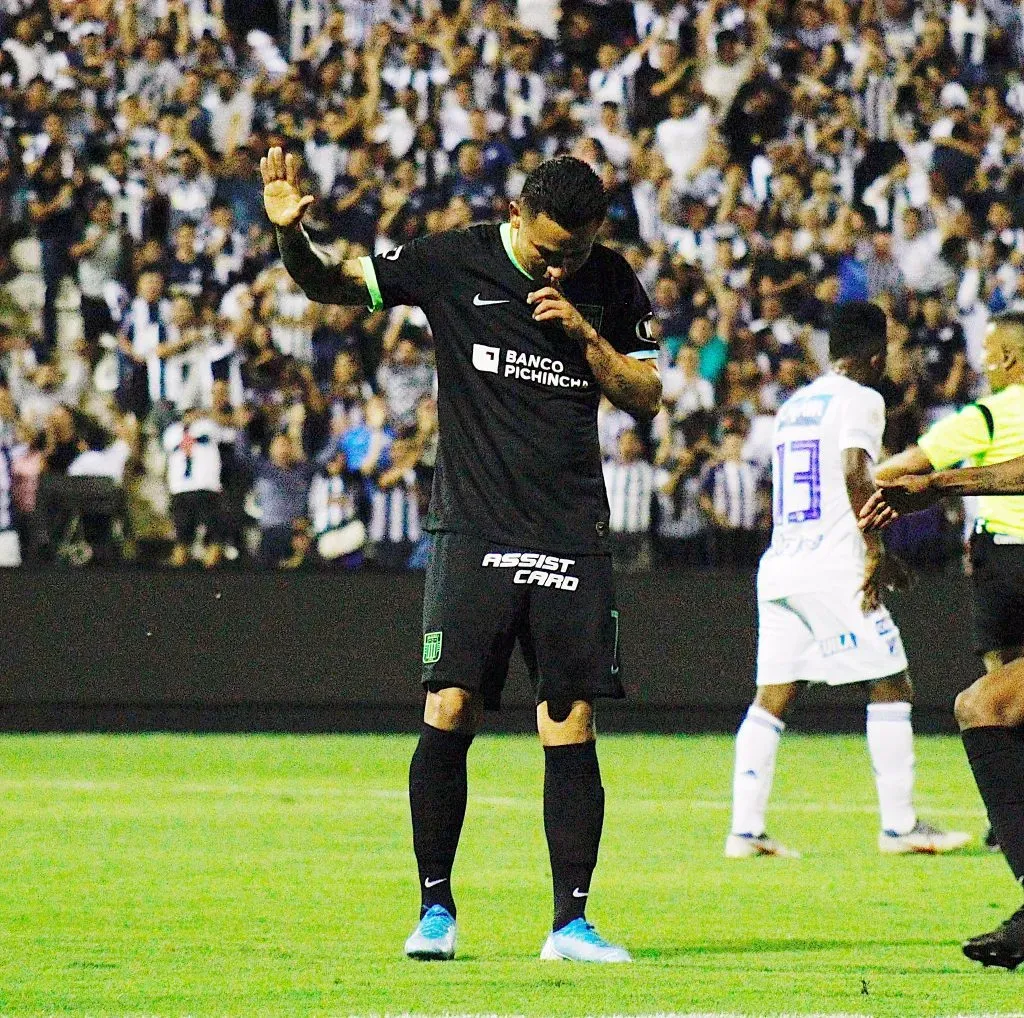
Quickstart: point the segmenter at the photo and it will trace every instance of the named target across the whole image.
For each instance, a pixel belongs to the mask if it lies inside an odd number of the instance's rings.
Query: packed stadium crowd
[[[438,439],[433,354],[425,318],[416,308],[372,312],[311,303],[283,268],[262,204],[259,158],[272,145],[302,156],[303,189],[317,197],[305,221],[310,234],[346,257],[392,249],[423,233],[504,218],[526,175],[546,157],[569,152],[593,166],[611,197],[601,241],[622,251],[650,293],[661,350],[663,409],[648,425],[604,403],[598,420],[617,566],[636,571],[659,561],[752,566],[770,531],[771,416],[791,392],[826,369],[829,311],[849,299],[877,300],[889,316],[886,451],[899,451],[931,423],[982,391],[981,339],[990,314],[1024,307],[1024,96],[1021,9],[1009,0],[794,0],[649,0],[597,3],[544,0],[295,0],[259,28],[220,0],[0,0],[0,424],[12,483],[0,495],[0,529],[16,527],[24,560],[105,561],[126,557],[173,563],[415,567],[424,561],[423,523]],[[957,523],[939,510],[904,522],[903,548],[939,559],[958,544]]]

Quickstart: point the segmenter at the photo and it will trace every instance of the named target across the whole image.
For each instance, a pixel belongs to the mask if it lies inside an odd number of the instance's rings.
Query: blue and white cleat
[[[455,954],[457,931],[456,921],[442,905],[433,905],[423,916],[406,942],[404,949],[406,956],[417,960],[428,961],[436,961],[451,960]]]
[[[910,831],[900,835],[896,831],[884,830],[879,834],[878,843],[881,854],[942,854],[960,849],[971,841],[972,836],[969,832],[943,831],[925,822],[918,820]]]
[[[632,958],[624,948],[608,943],[599,935],[594,927],[583,918],[578,918],[548,936],[540,955],[541,960],[566,960],[588,962],[615,963],[631,962]]]
[[[763,856],[796,859],[802,858],[798,851],[788,848],[765,833],[758,836],[750,834],[734,834],[730,833],[726,839],[725,848],[725,857],[731,859],[749,858]]]

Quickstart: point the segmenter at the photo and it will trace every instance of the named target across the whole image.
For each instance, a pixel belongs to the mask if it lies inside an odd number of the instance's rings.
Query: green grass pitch
[[[942,858],[879,857],[874,793],[864,739],[789,735],[783,741],[770,820],[773,833],[806,853],[803,860],[725,861],[721,854],[727,824],[732,745],[729,737],[605,737],[600,748],[608,801],[605,837],[589,914],[600,930],[635,952],[635,966],[578,966],[536,960],[550,920],[549,878],[541,818],[542,754],[533,738],[482,736],[471,751],[469,812],[454,881],[460,905],[461,950],[454,964],[423,964],[404,960],[400,950],[418,912],[405,787],[411,737],[143,736],[11,736],[0,738],[0,788],[3,879],[0,883],[0,1014],[77,1016],[548,1015],[656,1014],[947,1016],[1024,1013],[1024,975],[981,969],[962,958],[958,941],[995,925],[1020,903],[1003,860],[979,849]],[[982,833],[985,818],[957,739],[918,740],[918,803],[925,819]]]

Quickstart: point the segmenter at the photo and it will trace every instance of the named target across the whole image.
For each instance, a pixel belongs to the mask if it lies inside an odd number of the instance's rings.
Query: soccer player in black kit
[[[467,800],[466,758],[483,708],[498,708],[512,649],[518,639],[534,684],[538,729],[545,754],[544,819],[554,885],[554,923],[540,957],[598,962],[629,962],[629,953],[603,939],[584,916],[602,830],[604,797],[595,745],[594,702],[597,697],[622,697],[618,621],[607,542],[608,518],[596,424],[600,396],[642,420],[656,414],[661,396],[648,297],[623,257],[594,241],[607,211],[607,197],[596,175],[581,161],[565,156],[543,163],[527,178],[520,199],[510,203],[509,221],[428,235],[379,256],[339,261],[310,241],[300,221],[312,198],[299,192],[297,160],[274,147],[261,162],[265,204],[287,270],[312,300],[324,303],[421,306],[429,320],[436,347],[440,440],[428,525],[435,537],[425,581],[423,657],[424,721],[408,780],[421,895],[421,919],[404,946],[409,957],[446,961],[455,955],[456,927],[451,878]]]

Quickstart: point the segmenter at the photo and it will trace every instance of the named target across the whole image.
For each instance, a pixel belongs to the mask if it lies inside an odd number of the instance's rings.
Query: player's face
[[[513,245],[516,255],[523,267],[536,280],[544,280],[556,286],[580,269],[589,258],[601,223],[597,222],[572,230],[561,226],[544,213],[534,215],[514,202],[511,206],[510,224],[512,228]]]

